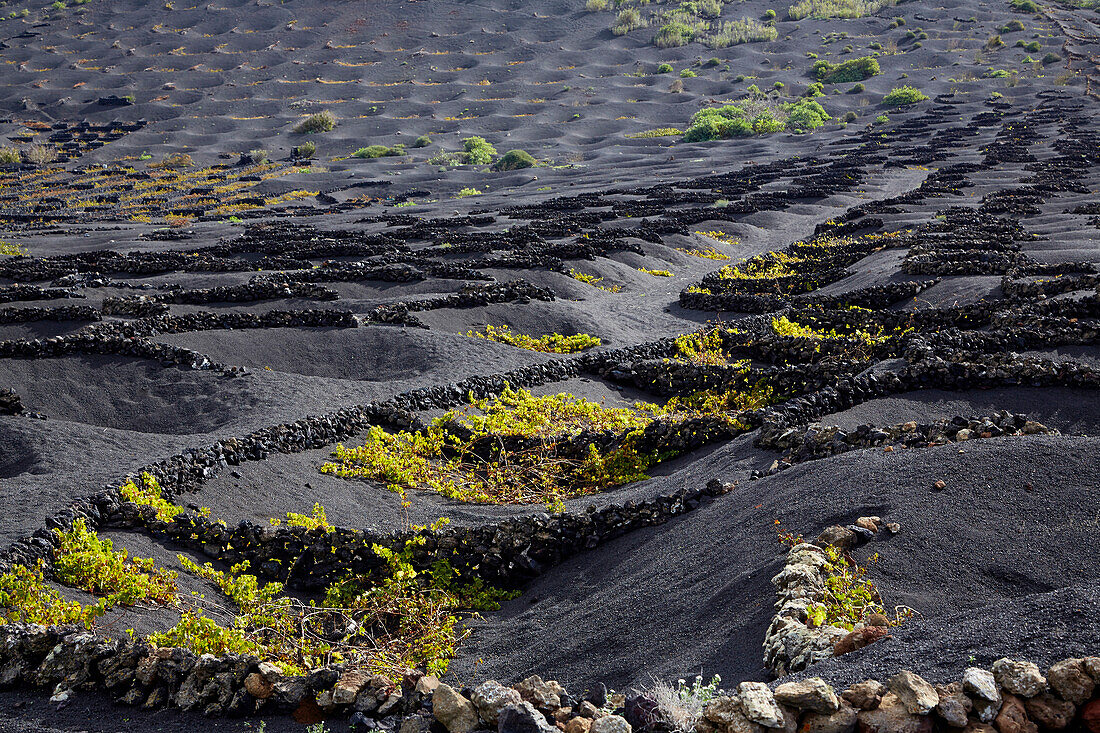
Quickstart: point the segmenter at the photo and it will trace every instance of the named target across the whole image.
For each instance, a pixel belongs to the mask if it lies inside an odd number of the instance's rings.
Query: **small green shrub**
[[[610,0],[587,0],[585,7],[586,10],[590,12],[606,11],[611,5]]]
[[[1017,12],[1026,13],[1038,13],[1040,9],[1037,3],[1032,0],[1010,0],[1009,3],[1012,9]]]
[[[640,13],[634,8],[627,8],[619,12],[614,24],[611,29],[614,35],[624,35],[635,29],[643,27],[645,24]]]
[[[509,151],[499,158],[492,166],[492,170],[497,171],[509,171],[527,168],[535,166],[538,161],[525,151],[516,149]]]
[[[673,72],[673,67],[667,63],[662,63],[657,67],[656,72],[658,74],[665,74]]]
[[[405,154],[404,148],[400,144],[391,147],[380,145],[372,145],[356,150],[352,157],[363,159],[373,159],[383,157],[401,156]]]
[[[336,125],[336,117],[329,109],[324,111],[311,115],[298,123],[293,129],[294,133],[305,134],[311,134],[324,132],[328,132],[334,129]]]
[[[855,122],[858,118],[858,114],[855,112],[850,110],[844,114],[843,121],[846,123],[850,123]]]
[[[0,165],[13,165],[22,163],[22,158],[18,149],[14,147],[0,147]]]
[[[1020,32],[1026,30],[1024,25],[1019,19],[1012,19],[998,29],[1000,33]]]
[[[813,64],[812,73],[815,78],[825,83],[846,83],[866,80],[881,73],[879,63],[875,58],[868,56],[845,61],[839,64],[833,64],[825,60],[818,60]]]
[[[764,17],[766,20],[773,21],[776,19],[777,15],[776,11],[772,9],[765,10]]]
[[[1042,59],[1042,65],[1048,65],[1060,62],[1062,60],[1061,56],[1056,53],[1052,52],[1048,52]]]
[[[679,76],[682,78],[693,78],[697,76],[695,72],[690,69],[684,69],[680,71]]]
[[[823,84],[819,82],[815,82],[808,85],[807,89],[803,96],[810,98],[825,96]]]
[[[861,83],[857,83],[850,88],[847,93],[852,94],[862,94],[865,90],[865,85]]]
[[[1022,40],[1018,40],[1015,46],[1022,48],[1029,53],[1038,53],[1041,49],[1041,45],[1039,41],[1034,41],[1025,42]]]
[[[494,158],[497,154],[495,147],[489,143],[483,138],[476,136],[464,138],[463,143],[466,164],[484,165],[492,163]]]
[[[422,135],[417,137],[412,145],[413,148],[423,148],[428,146],[432,144],[430,136],[426,135]]]
[[[897,0],[801,0],[788,8],[788,17],[792,20],[801,20],[805,18],[811,18],[820,20],[834,18],[849,19],[863,17],[877,12],[883,8],[894,5]]]
[[[889,118],[887,114],[883,114],[876,117],[874,121],[876,125],[881,125],[889,123]]]
[[[63,584],[106,598],[108,608],[116,605],[133,606],[140,602],[147,602],[167,605],[176,602],[176,573],[155,568],[153,559],[129,558],[126,550],[114,551],[110,540],[101,539],[87,528],[85,518],[77,518],[69,531],[55,530],[58,540],[54,564],[57,580]]]
[[[310,158],[316,153],[316,144],[312,141],[306,141],[295,147],[293,151],[294,157],[299,158]]]
[[[162,489],[157,479],[151,474],[147,472],[143,472],[140,477],[140,484],[132,479],[129,480],[119,488],[119,493],[124,500],[143,506],[149,506],[154,509],[156,518],[161,521],[170,522],[185,510],[164,498]]]
[[[889,106],[898,106],[912,104],[929,99],[929,97],[914,87],[908,86],[903,86],[895,88],[885,95],[882,100],[883,104]]]
[[[37,165],[44,165],[56,161],[58,157],[57,149],[51,146],[37,144],[25,147],[22,151],[22,157],[25,162]]]
[[[471,197],[473,196],[482,195],[483,192],[475,188],[468,187],[464,187],[457,192],[456,197],[459,198]]]

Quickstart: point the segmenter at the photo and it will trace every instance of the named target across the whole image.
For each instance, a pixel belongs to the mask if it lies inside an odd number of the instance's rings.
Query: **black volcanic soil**
[[[206,299],[166,305],[175,323],[132,336],[133,343],[183,347],[232,370],[196,369],[133,353],[70,353],[42,358],[0,357],[0,389],[14,388],[29,415],[0,415],[0,538],[4,547],[37,531],[55,512],[158,459],[296,419],[560,358],[465,336],[468,330],[502,323],[524,333],[590,333],[606,351],[747,317],[747,313],[682,308],[679,293],[725,263],[683,251],[712,247],[737,261],[806,238],[860,206],[865,232],[932,231],[954,206],[1023,227],[1018,251],[1035,274],[1044,264],[1075,263],[1068,279],[1100,263],[1100,117],[1096,92],[1097,13],[1054,6],[1035,16],[1013,12],[1005,0],[902,4],[862,19],[791,22],[777,5],[779,40],[712,50],[697,44],[659,51],[648,28],[618,38],[608,31],[615,14],[584,12],[582,0],[329,3],[245,0],[198,5],[99,0],[57,11],[11,0],[2,11],[30,14],[0,23],[0,143],[58,145],[63,157],[48,170],[0,166],[0,240],[24,246],[32,261],[0,256],[0,309],[54,310],[45,320],[0,317],[0,346],[143,325],[143,318],[109,312],[109,298],[159,297],[283,276],[327,287],[336,297],[287,294],[254,301]],[[566,503],[566,512],[649,497],[721,478],[737,488],[666,525],[639,530],[549,569],[499,612],[478,619],[448,674],[461,683],[539,674],[580,690],[598,680],[620,688],[698,674],[721,674],[725,683],[768,678],[760,660],[783,554],[773,522],[812,538],[828,525],[880,514],[903,528],[860,549],[887,603],[916,611],[892,639],[808,670],[840,685],[909,668],[939,682],[970,663],[1017,655],[1042,663],[1095,651],[1100,637],[1100,466],[1100,401],[1095,390],[1003,385],[992,389],[918,390],[868,401],[820,420],[846,428],[1018,412],[1062,432],[1057,436],[1004,437],[914,450],[857,450],[752,481],[778,457],[747,435],[662,463],[647,480]],[[379,485],[320,474],[333,445],[221,469],[187,499],[228,522],[261,522],[322,503],[334,524],[387,531],[445,516],[471,526],[544,510],[542,506],[480,506],[413,492],[411,507]],[[676,137],[627,138],[648,128],[684,127],[695,110],[780,83],[787,102],[807,90],[812,55],[835,62],[871,53],[876,45],[883,73],[852,94],[849,84],[827,85],[820,101],[835,121],[813,132],[689,144]],[[0,731],[254,731],[256,724],[132,710],[83,693],[60,712],[46,702],[48,691],[0,692]],[[1058,276],[974,269],[954,274],[885,310],[917,313],[949,308],[1006,308],[1005,283]],[[472,135],[535,155],[541,166],[502,174],[479,166],[441,167],[426,160]],[[814,296],[838,296],[885,283],[932,279],[904,271],[909,250],[889,247],[866,256]],[[587,372],[533,389],[540,394],[566,391],[614,406],[658,395]],[[209,328],[187,318],[256,317],[313,309],[352,313],[357,324]],[[426,301],[516,279],[554,294],[473,305]],[[1035,347],[1028,355],[1097,368],[1100,352],[1095,341]],[[117,533],[116,545],[171,565],[178,550],[140,534]],[[306,137],[290,131],[303,116],[324,109],[339,118],[335,131]],[[899,110],[882,106],[881,95],[902,83],[918,87],[931,99]],[[410,145],[409,155],[368,160],[349,157],[364,145]],[[376,323],[378,312],[401,302],[421,303],[405,325]],[[772,4],[751,0],[727,6],[723,18],[760,17]],[[174,152],[191,154],[195,165],[176,174],[149,166]],[[65,288],[71,297],[5,296],[16,285]],[[1037,40],[1060,61],[1033,64],[1017,41]],[[1025,23],[999,50],[982,49],[1010,18]],[[1024,302],[1096,297],[1095,282],[1076,289]],[[94,307],[102,321],[75,320],[55,310],[73,305]],[[237,164],[240,154],[265,148],[274,162],[259,167]],[[668,90],[680,70],[714,57],[718,65],[697,65],[680,94]],[[291,160],[291,148],[309,139],[318,145],[313,161]],[[139,612],[125,622],[149,629],[167,619]],[[571,269],[602,278],[603,291],[568,276]],[[271,718],[268,731],[301,729],[287,719]],[[89,252],[139,253],[125,263]],[[99,104],[108,95],[133,96],[133,104]],[[410,148],[425,133],[432,146]]]

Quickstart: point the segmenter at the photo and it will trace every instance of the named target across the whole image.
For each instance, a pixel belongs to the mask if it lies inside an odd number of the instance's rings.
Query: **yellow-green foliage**
[[[879,593],[873,582],[866,578],[867,572],[865,568],[851,562],[833,546],[825,546],[829,562],[823,567],[826,575],[824,601],[811,603],[807,608],[807,616],[812,626],[830,625],[852,630],[855,625],[875,613],[885,615]],[[872,557],[872,562],[877,561],[877,554]]]
[[[95,532],[89,531],[83,517],[74,521],[72,531],[55,530],[60,544],[55,552],[54,566],[58,582],[106,598],[108,608],[118,605],[131,606],[141,602],[171,604],[176,601],[176,573],[154,567],[154,560],[145,558],[129,558],[126,550],[114,551],[110,540],[99,539]]]
[[[139,486],[132,478],[119,488],[119,492],[124,499],[139,505],[153,506],[156,511],[156,518],[162,521],[173,521],[175,517],[185,510],[181,507],[173,504],[164,499],[159,483],[153,475],[144,471],[141,476],[141,482]]]
[[[106,599],[100,599],[94,604],[84,606],[78,602],[67,600],[45,582],[42,571],[42,561],[33,569],[20,565],[14,566],[11,571],[0,574],[0,624],[13,623],[32,623],[44,625],[79,624],[91,629],[96,619],[104,615],[108,609]]]
[[[585,283],[602,290],[609,292],[616,293],[621,291],[621,286],[615,285],[607,286],[599,285],[603,280],[603,278],[573,269],[570,269],[569,274],[572,278]]]
[[[442,675],[459,642],[469,633],[458,626],[462,616],[478,611],[499,609],[499,601],[516,596],[487,586],[479,579],[466,581],[444,560],[437,561],[428,572],[417,571],[412,562],[413,552],[426,541],[425,527],[414,527],[412,536],[397,550],[374,544],[373,552],[385,562],[383,571],[373,576],[349,576],[329,586],[321,600],[306,603],[285,595],[281,583],[260,584],[245,562],[225,573],[208,564],[200,566],[181,556],[180,560],[189,571],[216,584],[236,609],[223,613],[224,625],[197,608],[185,611],[176,627],[149,637],[157,646],[181,646],[197,653],[248,653],[272,662],[290,674],[301,674],[336,661],[399,681],[408,668],[426,668],[429,673]],[[430,526],[437,531],[447,520],[442,518]]]
[[[21,256],[27,255],[27,250],[22,246],[18,244],[0,240],[0,255]]]
[[[507,387],[496,400],[472,400],[463,412],[451,411],[436,419],[424,431],[390,433],[379,427],[371,428],[363,445],[351,449],[339,444],[333,454],[336,461],[323,464],[321,471],[339,476],[368,478],[384,482],[391,490],[402,492],[411,488],[429,489],[458,500],[482,503],[542,503],[558,508],[564,498],[586,494],[645,477],[645,471],[657,456],[639,454],[628,436],[621,446],[601,454],[593,448],[583,459],[558,457],[555,450],[557,441],[584,431],[610,431],[618,434],[639,430],[661,411],[658,407],[641,403],[630,408],[611,408],[568,394],[535,396],[526,390]],[[497,444],[500,436],[531,439],[532,447],[510,449]],[[489,457],[484,456],[486,443],[492,446]]]
[[[657,128],[640,132],[627,134],[626,137],[630,139],[642,139],[663,137],[676,136],[683,134],[678,128]]]
[[[834,329],[827,331],[814,329],[791,320],[784,316],[772,319],[772,329],[775,334],[780,336],[818,340],[847,340],[856,345],[868,347],[884,344],[891,339],[900,337],[914,329],[910,328],[901,329],[897,328],[888,332],[881,326],[876,326],[874,331],[859,328],[855,328],[848,332],[839,332]]]
[[[496,327],[488,324],[482,332],[471,330],[466,333],[467,336],[480,338],[502,343],[529,350],[548,353],[574,353],[600,345],[601,340],[588,334],[577,334],[569,336],[554,333],[538,337],[534,337],[512,331],[507,325]]]
[[[291,512],[286,513],[285,525],[300,527],[310,530],[319,529],[323,529],[326,533],[334,531],[334,527],[329,523],[323,506],[315,502],[311,515],[307,515]],[[269,521],[272,525],[277,526],[281,525],[282,521],[276,518],[271,518]]]
[[[678,416],[682,418],[704,416],[720,416],[730,413],[760,408],[775,403],[777,399],[772,387],[762,381],[747,390],[703,390],[684,397],[673,397],[664,405],[664,410],[669,414]],[[731,427],[746,429],[735,420],[730,420]]]
[[[710,365],[727,365],[731,363],[723,343],[723,334],[730,336],[740,334],[739,330],[726,327],[717,326],[708,330],[681,335],[675,339],[675,352],[676,358],[699,364]],[[747,365],[746,360],[738,363]]]
[[[715,260],[730,260],[730,256],[724,254],[713,248],[708,248],[700,249],[694,248],[692,249],[680,248],[676,250],[694,257]]]
[[[652,269],[648,269],[643,267],[639,267],[638,270],[647,274],[660,277],[673,277],[673,273],[668,270]]]
[[[722,267],[718,272],[721,279],[726,280],[758,280],[792,276],[798,273],[791,267],[803,260],[783,252],[770,252],[765,255],[759,255],[744,261],[738,265],[733,266],[727,265]]]

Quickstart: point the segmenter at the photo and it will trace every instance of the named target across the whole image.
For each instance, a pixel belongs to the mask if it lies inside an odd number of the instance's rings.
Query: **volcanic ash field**
[[[343,2],[64,0],[48,6],[10,0],[0,5],[0,731],[377,730],[393,733],[651,733],[1100,731],[1100,251],[1100,8],[1094,0],[947,0],[946,4],[858,0],[648,2],[603,0]]]

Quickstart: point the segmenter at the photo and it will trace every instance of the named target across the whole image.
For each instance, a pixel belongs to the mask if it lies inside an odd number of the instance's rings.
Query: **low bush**
[[[517,170],[535,166],[537,162],[530,154],[525,151],[517,149],[509,151],[499,158],[492,166],[492,170],[499,172]]]
[[[903,86],[895,88],[885,95],[882,100],[883,104],[889,106],[898,106],[912,104],[929,99],[929,97],[916,88],[909,86]]]
[[[311,134],[324,132],[328,132],[334,129],[336,125],[336,117],[329,109],[324,111],[311,115],[299,122],[293,129],[294,133],[305,134]]]
[[[392,157],[405,155],[404,147],[400,144],[391,147],[380,145],[371,145],[357,150],[353,153],[353,157],[363,159],[373,159],[383,157]]]
[[[492,163],[494,158],[497,154],[495,147],[489,143],[483,138],[474,136],[463,139],[463,144],[466,163],[483,165]]]
[[[1041,45],[1039,41],[1032,41],[1026,42],[1022,40],[1018,40],[1015,46],[1023,49],[1029,53],[1038,53],[1041,49]]]
[[[834,18],[857,18],[872,14],[886,7],[894,5],[897,0],[801,0],[788,8],[788,17],[792,20],[801,20],[805,18],[810,18],[820,20]]]
[[[164,156],[164,157],[159,163],[148,163],[149,167],[172,170],[173,169],[185,168],[194,166],[194,162],[191,156],[185,153],[171,153]]]
[[[316,153],[316,144],[312,141],[307,141],[293,148],[293,154],[295,158],[310,158]]]
[[[879,63],[875,58],[868,56],[845,61],[839,64],[833,64],[825,60],[818,60],[813,64],[812,73],[815,78],[825,83],[846,83],[866,80],[881,73]]]
[[[1026,30],[1024,25],[1019,19],[1014,19],[1009,21],[998,29],[1000,33],[1020,32]]]
[[[14,165],[22,162],[22,157],[18,149],[14,147],[0,147],[0,164],[5,165]]]
[[[861,83],[857,83],[850,88],[846,93],[853,94],[862,94],[865,90],[865,85]]]
[[[1061,56],[1056,53],[1052,52],[1048,52],[1042,59],[1042,65],[1048,65],[1060,62],[1062,60]]]
[[[570,336],[566,336],[559,334],[550,334],[538,337],[534,337],[513,331],[506,325],[497,326],[487,325],[483,331],[467,331],[467,336],[485,339],[533,351],[548,353],[575,353],[600,345],[601,340],[588,334],[577,334]]]
[[[413,148],[423,148],[428,146],[432,144],[432,139],[427,135],[422,135],[417,137],[412,145]]]
[[[657,67],[656,72],[658,74],[664,74],[673,72],[673,67],[667,63],[662,63]]]
[[[645,24],[640,13],[634,8],[628,8],[619,12],[615,22],[611,29],[614,35],[624,35],[635,29],[643,27]]]
[[[1012,9],[1017,12],[1026,13],[1038,13],[1040,9],[1037,3],[1032,0],[1010,0],[1009,3]]]
[[[24,148],[21,152],[22,157],[25,162],[36,165],[44,165],[56,161],[59,156],[55,147],[43,145],[31,145]]]
[[[694,78],[698,75],[693,70],[684,68],[686,69],[681,70],[679,74],[680,78]]]
[[[779,132],[788,129],[801,132],[813,130],[831,119],[822,106],[813,99],[803,98],[791,103],[774,104],[763,100],[745,99],[735,104],[701,110],[694,115],[682,139],[686,142],[696,142]]]

